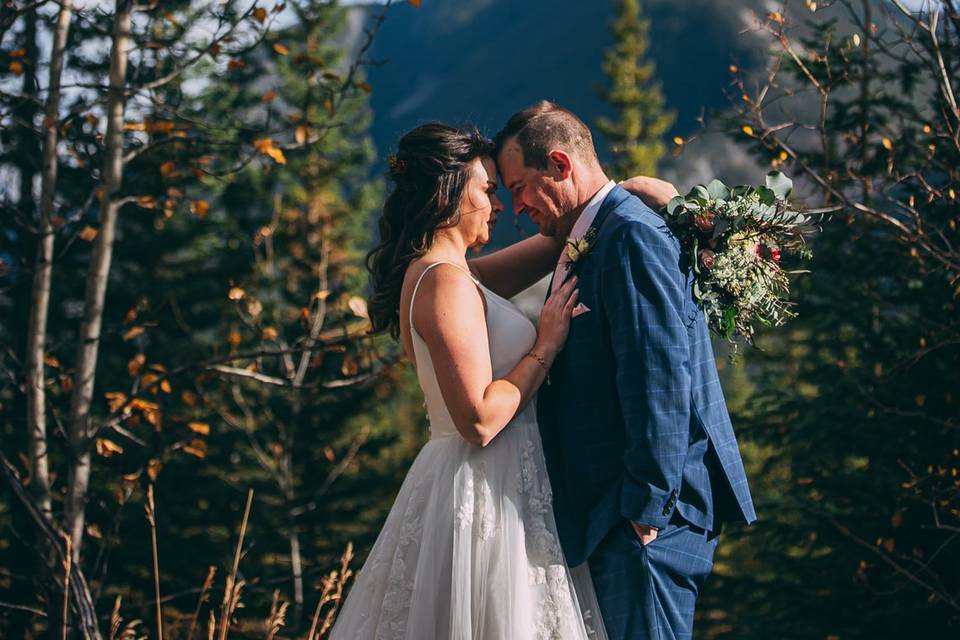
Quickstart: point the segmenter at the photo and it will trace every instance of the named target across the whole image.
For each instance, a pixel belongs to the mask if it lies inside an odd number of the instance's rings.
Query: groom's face
[[[537,226],[541,234],[552,237],[560,233],[557,222],[564,216],[564,176],[560,175],[550,167],[544,171],[528,166],[525,162],[523,151],[515,139],[510,139],[504,145],[497,159],[499,171],[503,182],[510,192],[514,213],[518,215],[524,211]]]

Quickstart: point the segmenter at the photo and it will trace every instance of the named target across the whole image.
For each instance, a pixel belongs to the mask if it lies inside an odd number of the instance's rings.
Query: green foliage
[[[791,170],[808,206],[837,209],[815,240],[811,274],[797,281],[794,291],[799,316],[789,330],[759,337],[760,350],[747,353],[746,366],[754,390],[734,418],[755,454],[751,479],[761,518],[722,554],[718,574],[705,590],[702,626],[708,637],[767,638],[773,629],[781,639],[933,637],[954,635],[960,620],[960,543],[960,440],[956,382],[960,364],[956,191],[960,190],[960,149],[950,131],[956,131],[957,116],[947,97],[960,77],[956,3],[945,3],[936,35],[948,73],[940,75],[932,35],[903,14],[870,15],[870,3],[841,3],[831,11],[818,11],[808,23],[801,56],[789,30],[792,14],[771,21],[772,42],[788,49],[771,66],[783,66],[762,102],[754,92],[731,127],[742,132],[758,157]],[[867,34],[845,32],[839,12],[878,26]],[[823,97],[823,122],[809,96]],[[901,77],[916,83],[914,91],[904,92]],[[901,34],[915,33],[908,46]]]
[[[663,139],[676,118],[666,107],[660,85],[655,79],[655,64],[647,58],[650,22],[642,18],[639,0],[618,0],[616,16],[612,24],[614,43],[606,52],[602,68],[610,85],[600,90],[601,98],[614,109],[617,116],[613,119],[604,117],[597,120],[597,128],[609,142],[613,161],[609,168],[612,174],[621,178],[637,175],[656,175],[658,164],[667,151]]]
[[[368,179],[374,152],[369,137],[368,85],[343,48],[346,10],[328,2],[307,0],[289,4],[283,29],[266,33],[266,43],[242,58],[213,50],[176,80],[127,105],[127,147],[136,156],[128,164],[105,309],[93,413],[96,422],[112,419],[119,428],[101,430],[93,466],[82,567],[101,613],[109,613],[114,597],[122,593],[124,618],[148,618],[153,586],[150,533],[143,511],[147,484],[155,485],[161,585],[169,633],[180,633],[210,565],[217,567],[213,607],[229,567],[248,487],[255,493],[241,573],[247,581],[240,617],[264,617],[275,588],[288,603],[287,629],[302,631],[318,598],[316,587],[351,541],[362,560],[426,431],[415,380],[409,368],[393,363],[393,346],[365,336],[364,267],[371,218],[382,196],[379,184]],[[57,256],[48,337],[48,389],[51,467],[62,470],[68,451],[57,424],[69,404],[69,378],[91,246],[84,229],[97,230],[96,188],[102,161],[102,122],[88,96],[73,93],[67,100],[58,195]],[[14,189],[4,187],[0,257],[8,268],[0,273],[0,310],[14,321],[0,323],[3,377],[0,382],[3,450],[11,457],[26,448],[20,366],[30,299],[34,205]],[[4,487],[0,487],[0,599],[43,607],[41,586],[48,578],[27,521]],[[14,176],[33,165],[40,122],[33,128],[5,119],[0,161]],[[192,19],[186,3],[166,4],[144,32],[162,41]],[[90,47],[68,59],[68,77],[102,80],[107,50]],[[87,11],[76,18],[70,46],[78,47],[109,33],[110,15]],[[24,612],[0,611],[0,635],[18,637],[43,625]],[[144,48],[146,59],[136,63],[137,80],[148,82],[170,71],[171,58]],[[296,537],[302,563],[303,607],[297,607],[291,558]],[[266,30],[273,14],[228,17]],[[54,478],[54,512],[61,512],[66,473]],[[18,105],[30,97],[3,95]],[[113,410],[126,399],[130,411]]]

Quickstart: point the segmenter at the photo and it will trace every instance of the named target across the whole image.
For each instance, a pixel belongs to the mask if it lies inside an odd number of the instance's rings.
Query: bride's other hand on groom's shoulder
[[[671,199],[680,194],[672,183],[656,178],[645,176],[635,176],[619,182],[621,187],[640,198],[647,206],[656,211],[666,206]]]

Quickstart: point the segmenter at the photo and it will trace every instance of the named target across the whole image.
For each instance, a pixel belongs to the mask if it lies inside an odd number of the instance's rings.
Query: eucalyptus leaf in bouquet
[[[789,299],[790,275],[804,272],[785,270],[783,261],[810,259],[812,253],[806,241],[818,229],[819,219],[792,208],[789,201],[792,185],[790,178],[780,172],[770,172],[763,186],[727,186],[718,180],[696,186],[685,196],[678,196],[669,201],[664,216],[690,261],[694,274],[693,295],[703,310],[711,330],[736,346],[741,338],[752,345],[756,326],[780,326],[795,316]]]

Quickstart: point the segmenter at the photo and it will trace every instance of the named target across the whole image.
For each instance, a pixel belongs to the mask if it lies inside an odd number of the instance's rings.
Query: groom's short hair
[[[495,138],[495,152],[497,158],[508,140],[515,138],[522,151],[525,165],[541,170],[546,170],[548,166],[548,155],[551,151],[559,149],[589,164],[599,166],[599,162],[590,130],[584,122],[570,111],[554,103],[543,100],[513,115]]]

